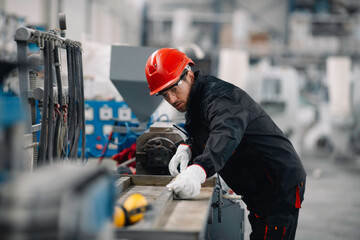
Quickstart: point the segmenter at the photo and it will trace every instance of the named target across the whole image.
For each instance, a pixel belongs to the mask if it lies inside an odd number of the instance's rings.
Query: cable
[[[70,150],[70,155],[73,159],[77,159],[78,145],[80,137],[81,126],[80,125],[81,119],[80,88],[80,78],[79,63],[79,59],[78,54],[79,56],[78,48],[73,47],[75,48],[72,48],[73,54],[72,58],[73,56],[74,76],[74,81],[75,89],[74,87],[75,99],[75,109],[74,113],[75,123],[75,127],[74,131],[75,131],[74,137]]]
[[[158,121],[163,117],[165,116],[167,118],[167,122],[171,121],[170,120],[169,116],[167,114],[163,114],[159,116],[156,121]]]
[[[76,55],[77,55],[75,46],[72,49],[73,54],[72,55],[73,72],[74,88],[74,109],[73,113],[74,119],[74,135],[70,149],[70,155],[73,160],[76,160],[77,156],[77,150],[80,131],[78,127],[79,115],[78,116],[79,110],[79,104],[78,97],[79,93],[78,88],[79,90],[79,85],[78,76],[79,78],[78,71],[77,59]]]
[[[131,130],[128,122],[126,122],[124,123],[127,130],[127,134],[132,134],[136,136],[139,136],[145,132],[148,128],[143,131],[138,133]]]
[[[71,153],[75,135],[75,127],[76,117],[75,106],[76,102],[75,95],[74,71],[73,54],[74,56],[73,50],[73,46],[68,45],[66,48],[67,52],[67,56],[68,76],[68,97],[69,101],[68,108],[68,120],[67,118],[68,124],[68,138],[69,152],[69,156],[70,160],[73,160]]]
[[[73,57],[74,74],[75,96],[75,109],[74,113],[75,123],[75,133],[73,141],[71,145],[70,152],[70,158],[77,159],[78,147],[81,131],[82,133],[82,151],[81,155],[82,157],[82,161],[84,160],[85,150],[85,144],[86,140],[85,137],[84,102],[83,84],[82,67],[82,62],[81,58],[82,58],[80,46],[72,49],[73,53]]]
[[[48,50],[49,58],[48,63],[49,73],[49,77],[47,80],[49,94],[48,115],[48,131],[47,146],[48,144],[47,151],[47,156],[49,163],[53,163],[53,149],[54,129],[54,124],[53,118],[54,108],[54,104],[53,83],[53,52],[51,48],[51,42],[49,41],[44,41],[46,42],[44,43],[48,45]]]
[[[59,157],[58,148],[58,141],[61,121],[62,115],[62,94],[63,96],[62,89],[62,83],[60,71],[60,64],[59,49],[57,45],[55,45],[54,52],[54,61],[56,78],[58,94],[57,103],[58,101],[58,106],[60,106],[60,116],[56,117],[55,129],[54,140],[54,151],[53,155],[55,159]]]
[[[102,164],[101,163],[106,153],[108,148],[108,143],[109,145],[111,138],[112,140],[112,136],[114,132],[112,131],[109,135],[108,140],[105,144],[104,148],[103,148],[102,152],[98,161],[98,164]]]
[[[125,122],[126,130],[127,128],[126,136],[120,143],[116,143],[112,141],[112,139],[114,132],[112,131],[109,135],[107,138],[105,135],[103,136],[108,139],[107,140],[103,149],[102,152],[99,157],[98,164],[100,164],[105,156],[106,153],[108,149],[108,145],[111,143],[116,145],[119,146],[120,146],[126,143],[126,142],[129,138],[129,136],[133,135],[138,136],[142,134],[144,132],[140,133],[137,133],[132,131],[129,126],[128,122]],[[118,124],[117,120],[116,122],[115,120],[114,126],[117,126]],[[145,132],[147,130],[146,128]]]
[[[74,112],[73,107],[74,103],[73,102],[74,98],[73,96],[74,92],[73,81],[73,75],[72,56],[72,50],[71,52],[72,47],[69,45],[67,45],[66,48],[67,61],[68,81],[68,112],[67,117],[68,133],[68,137],[67,144],[68,148],[70,148],[72,136],[73,134],[73,126],[72,122],[73,116],[72,118],[73,110]]]
[[[111,138],[110,141],[111,143],[116,145],[119,146],[123,145],[128,139],[129,135],[131,135],[131,133],[127,133],[125,137],[121,142],[116,142],[118,143],[114,142]],[[105,139],[108,139],[109,136],[108,136],[104,134],[105,135],[103,135]]]

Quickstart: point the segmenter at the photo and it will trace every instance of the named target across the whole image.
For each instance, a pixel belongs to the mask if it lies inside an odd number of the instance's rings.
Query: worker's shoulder
[[[216,77],[209,75],[205,76],[204,76],[202,85],[204,90],[209,94],[218,94],[216,95],[223,94],[232,94],[234,90],[234,89],[238,88],[236,86],[230,83]]]

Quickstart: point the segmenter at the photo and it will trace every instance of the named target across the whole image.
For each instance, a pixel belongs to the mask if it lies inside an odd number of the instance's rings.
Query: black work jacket
[[[192,163],[201,165],[209,177],[218,172],[231,189],[236,193],[243,196],[245,203],[251,208],[271,208],[275,203],[286,199],[290,202],[295,202],[295,196],[286,196],[289,191],[297,186],[304,185],[306,174],[298,155],[291,143],[263,109],[243,90],[233,85],[212,76],[204,76],[199,72],[195,72],[195,81],[190,93],[186,118],[185,128],[193,139],[191,146],[193,153]]]

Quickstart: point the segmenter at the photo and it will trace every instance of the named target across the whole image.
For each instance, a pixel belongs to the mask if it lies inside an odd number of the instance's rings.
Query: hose
[[[67,45],[66,47],[67,57],[68,79],[68,113],[67,117],[68,127],[68,135],[69,157],[71,161],[72,159],[71,152],[71,148],[73,144],[75,132],[74,133],[75,127],[75,119],[76,115],[75,110],[75,91],[74,74],[73,53],[73,46]]]
[[[76,147],[76,139],[78,138],[77,134],[78,130],[77,128],[78,124],[78,90],[77,92],[78,86],[78,75],[77,64],[74,47],[72,47],[71,50],[72,54],[71,56],[72,60],[73,78],[73,105],[73,112],[72,110],[73,116],[73,121],[72,122],[74,127],[73,128],[73,135],[71,135],[70,142],[70,153],[69,155],[71,159],[75,160],[76,152],[73,150],[77,150]]]
[[[99,165],[102,162],[105,155],[108,149],[108,146],[112,138],[114,132],[112,130],[110,134],[109,133],[108,141],[106,142],[104,147],[101,153],[99,158],[98,163]]]
[[[55,125],[54,140],[54,151],[53,156],[54,158],[58,158],[59,157],[58,148],[58,141],[61,121],[62,111],[62,87],[62,83],[60,71],[60,66],[59,49],[57,45],[55,45],[54,52],[54,60],[55,68],[56,78],[58,93],[58,99],[57,97],[58,106],[60,106],[59,112],[60,110],[60,116],[57,116]]]
[[[76,160],[77,156],[79,139],[80,139],[80,135],[82,127],[82,114],[83,108],[81,102],[81,94],[80,83],[81,79],[80,75],[81,75],[80,69],[79,50],[78,48],[73,48],[73,60],[74,72],[75,98],[75,109],[74,113],[75,123],[75,133],[73,141],[70,150],[70,157]]]
[[[47,151],[47,156],[49,163],[53,163],[53,154],[54,126],[53,116],[54,108],[54,104],[53,83],[53,52],[51,48],[51,44],[52,45],[50,41],[47,41],[49,46],[49,50],[48,52],[49,56],[48,65],[49,73],[49,77],[47,80],[49,94],[48,115],[48,131],[47,146],[48,144]]]

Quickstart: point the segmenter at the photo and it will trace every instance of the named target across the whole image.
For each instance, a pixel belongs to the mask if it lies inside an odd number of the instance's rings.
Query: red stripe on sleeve
[[[265,240],[267,235],[268,227],[267,221],[266,220],[266,225],[265,229],[264,240]]]
[[[297,208],[301,208],[301,204],[300,197],[299,188],[300,187],[296,186],[296,196],[295,207]]]

